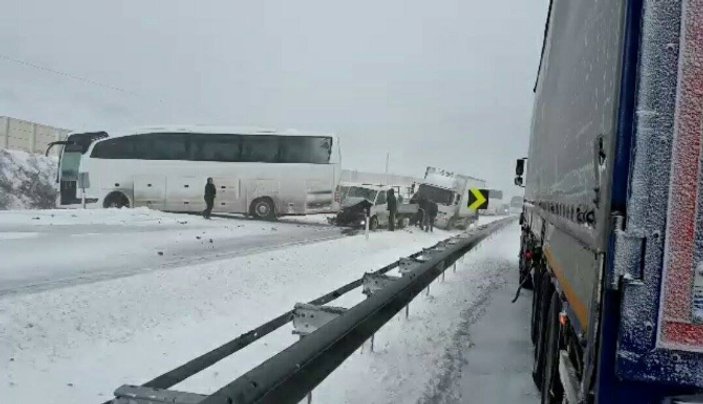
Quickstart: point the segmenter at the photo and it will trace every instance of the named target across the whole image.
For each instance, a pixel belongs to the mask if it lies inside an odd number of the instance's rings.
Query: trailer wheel
[[[559,319],[559,314],[561,310],[561,303],[558,295],[555,291],[551,296],[548,314],[546,320],[547,327],[546,332],[545,356],[544,373],[541,392],[541,403],[548,404],[562,403],[563,395],[563,388],[559,376],[559,354],[561,334]]]
[[[541,278],[539,272],[535,271],[534,281],[535,285],[532,295],[531,314],[531,330],[530,330],[533,347],[537,345],[538,339],[538,329],[537,324],[539,305],[539,300],[541,289]]]
[[[538,389],[541,389],[543,380],[545,356],[547,318],[552,290],[551,279],[547,273],[542,272],[540,290],[537,296],[534,324],[536,341],[534,352],[535,356],[534,359],[532,377]]]

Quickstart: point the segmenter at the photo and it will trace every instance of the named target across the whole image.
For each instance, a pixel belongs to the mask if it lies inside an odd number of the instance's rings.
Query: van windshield
[[[377,191],[368,188],[358,187],[351,187],[347,193],[345,198],[363,198],[368,200],[372,202],[374,201],[376,197]]]

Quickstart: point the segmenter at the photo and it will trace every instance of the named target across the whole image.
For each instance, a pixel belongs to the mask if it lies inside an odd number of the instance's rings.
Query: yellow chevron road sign
[[[472,210],[486,209],[488,206],[489,191],[485,189],[471,188],[469,191],[468,208]]]

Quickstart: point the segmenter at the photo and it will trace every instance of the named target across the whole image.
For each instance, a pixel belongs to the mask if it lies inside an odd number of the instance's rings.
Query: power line
[[[109,84],[72,74],[24,60],[0,53],[0,59],[37,70],[56,75],[69,79],[111,90],[138,97],[144,97],[144,94],[129,90]],[[158,99],[159,103],[164,101]]]

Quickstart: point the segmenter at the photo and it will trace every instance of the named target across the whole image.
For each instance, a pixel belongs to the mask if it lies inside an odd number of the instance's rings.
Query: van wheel
[[[275,213],[273,201],[269,198],[260,198],[253,201],[250,208],[251,213],[255,218],[265,220],[273,220],[275,217]]]
[[[375,216],[373,216],[370,220],[369,225],[369,229],[373,231],[378,229],[379,226],[377,217]]]
[[[130,205],[127,196],[120,192],[113,192],[106,197],[103,203],[104,208],[128,208]]]
[[[545,352],[544,372],[541,393],[541,403],[546,404],[551,404],[562,403],[563,395],[563,388],[560,381],[558,368],[559,364],[560,332],[559,313],[561,310],[561,303],[558,295],[556,292],[552,294],[547,318],[545,323],[547,324],[545,343]]]

